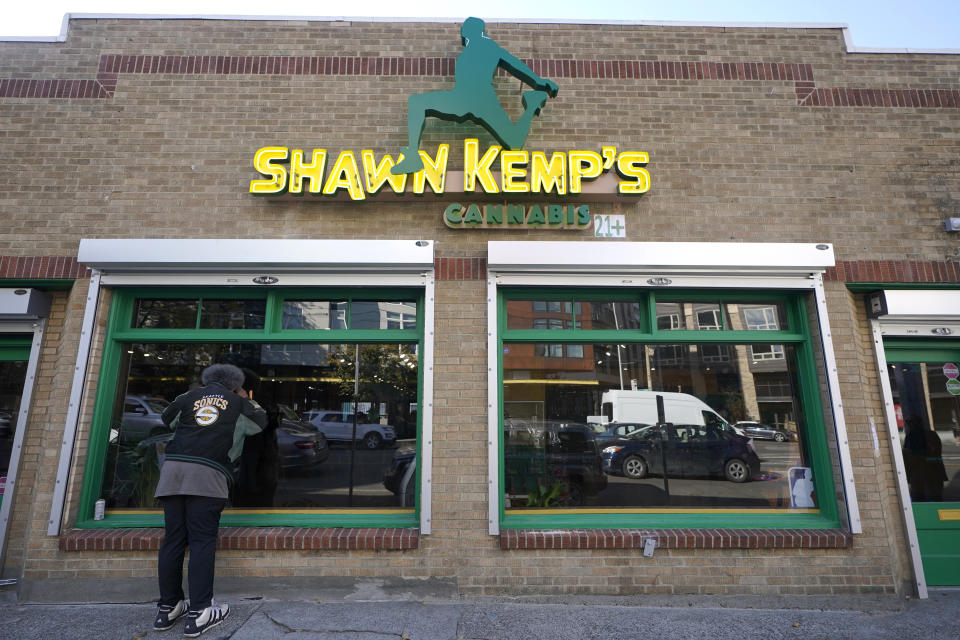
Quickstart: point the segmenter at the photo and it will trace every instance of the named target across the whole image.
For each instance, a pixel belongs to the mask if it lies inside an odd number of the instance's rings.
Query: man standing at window
[[[177,619],[187,613],[184,636],[196,637],[224,620],[230,611],[227,605],[215,605],[213,599],[214,563],[220,515],[227,502],[229,486],[232,481],[232,464],[241,453],[245,436],[260,432],[267,423],[266,412],[243,390],[244,374],[237,366],[219,363],[206,368],[201,375],[202,386],[180,395],[163,411],[161,419],[176,432],[165,449],[165,457],[155,495],[164,507],[165,535],[159,551],[158,576],[160,595],[154,629],[160,631],[171,628]],[[189,572],[189,604],[185,601],[182,586],[183,560],[188,545],[190,549]]]

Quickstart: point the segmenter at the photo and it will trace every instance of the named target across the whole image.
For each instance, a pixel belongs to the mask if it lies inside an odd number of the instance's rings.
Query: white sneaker
[[[170,629],[180,617],[187,613],[188,609],[188,603],[184,600],[180,600],[175,606],[165,605],[159,605],[153,628],[155,631],[164,631]]]
[[[211,603],[211,606],[206,608],[201,611],[190,611],[187,615],[187,620],[184,629],[184,637],[197,637],[208,630],[224,621],[229,613],[229,605]]]

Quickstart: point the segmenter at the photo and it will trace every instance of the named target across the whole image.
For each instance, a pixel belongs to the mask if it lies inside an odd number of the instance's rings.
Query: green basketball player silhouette
[[[480,18],[471,17],[464,21],[461,32],[464,48],[455,62],[454,89],[447,91],[439,91],[410,95],[408,103],[408,146],[402,149],[402,160],[390,170],[395,175],[414,173],[424,167],[418,152],[420,140],[426,117],[430,116],[462,122],[468,119],[481,123],[507,149],[516,149],[522,146],[529,132],[533,117],[538,114],[548,97],[557,95],[558,87],[553,81],[542,78],[520,60],[501,47],[484,32],[485,24]],[[500,103],[492,83],[493,75],[500,65],[520,80],[536,89],[522,93],[522,102],[525,111],[514,124]]]

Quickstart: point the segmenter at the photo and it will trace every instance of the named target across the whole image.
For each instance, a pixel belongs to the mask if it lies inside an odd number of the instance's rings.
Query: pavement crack
[[[349,634],[363,634],[388,638],[396,638],[399,640],[410,640],[409,633],[392,633],[375,630],[361,629],[302,628],[294,628],[278,620],[268,613],[264,612],[264,616],[275,625],[282,629],[285,634],[303,632]]]
[[[299,629],[295,629],[281,622],[272,616],[268,613],[264,613],[265,617],[269,620],[275,625],[283,629],[284,633],[294,633],[300,631]]]
[[[234,636],[252,617],[254,615],[263,607],[263,603],[259,602],[253,609],[243,620],[238,627],[225,638],[228,640]]]

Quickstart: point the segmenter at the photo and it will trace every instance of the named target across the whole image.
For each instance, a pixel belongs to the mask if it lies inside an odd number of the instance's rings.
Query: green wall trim
[[[324,515],[319,508],[316,514],[232,514],[228,508],[221,516],[221,527],[287,527],[328,528],[333,527],[414,528],[420,525],[416,514],[364,514],[360,512],[348,514]],[[108,514],[103,520],[86,519],[73,525],[77,529],[161,528],[165,527],[163,514],[159,512],[154,514],[137,514],[127,515],[115,513]]]
[[[33,339],[32,335],[14,334],[0,334],[0,361],[10,362],[19,361],[29,361]]]
[[[858,282],[856,283],[845,283],[846,288],[852,292],[859,293],[869,293],[880,290],[933,290],[937,289],[952,290],[960,289],[960,284],[954,283],[905,283],[883,282],[876,282],[870,283]]]

